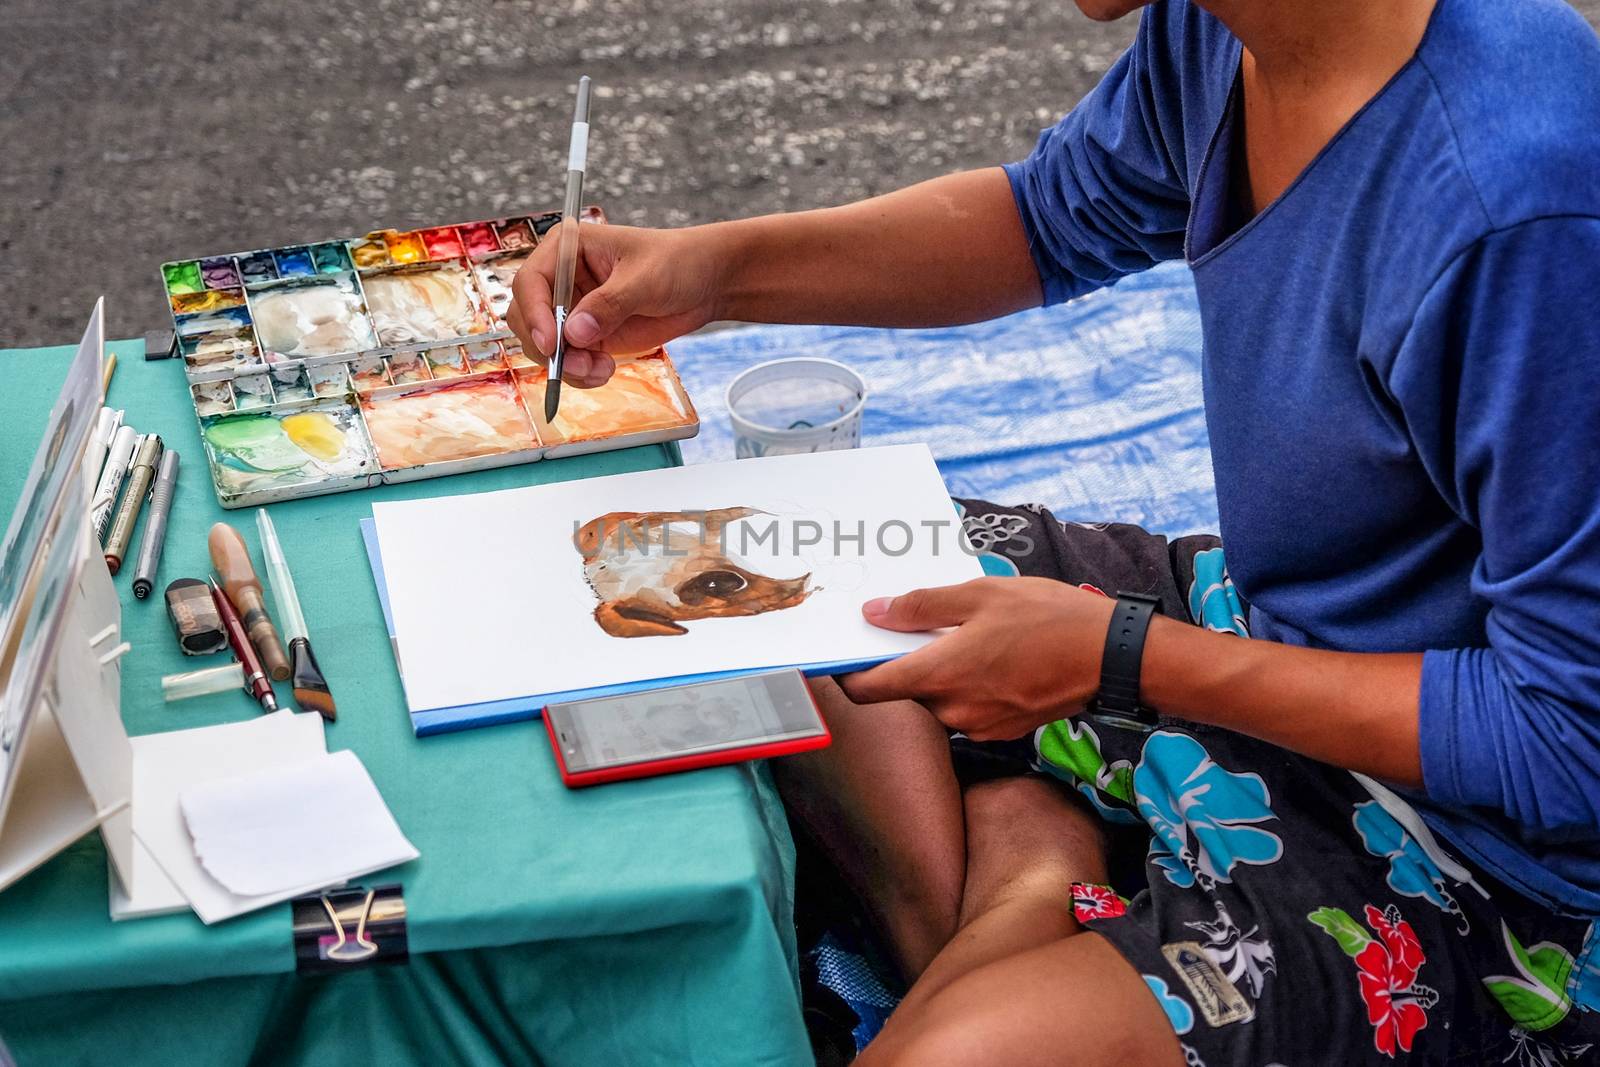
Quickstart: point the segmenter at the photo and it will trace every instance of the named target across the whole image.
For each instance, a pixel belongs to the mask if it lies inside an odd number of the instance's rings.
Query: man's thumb
[[[637,303],[632,287],[613,276],[600,286],[586,294],[577,304],[567,319],[564,330],[567,343],[581,348],[595,348],[612,334],[634,313]]]
[[[907,632],[932,630],[961,624],[976,611],[977,592],[968,582],[960,585],[914,590],[898,597],[870,600],[863,605],[863,614],[867,621],[881,628]]]

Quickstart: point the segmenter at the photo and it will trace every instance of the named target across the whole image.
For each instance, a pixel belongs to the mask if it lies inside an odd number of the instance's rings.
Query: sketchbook
[[[917,649],[932,635],[892,633],[866,624],[859,607],[870,598],[970,580],[983,574],[927,447],[913,445],[757,459],[657,470],[478,494],[376,504],[363,532],[414,728],[419,735],[535,716],[548,703],[791,667],[816,675],[860,669]]]

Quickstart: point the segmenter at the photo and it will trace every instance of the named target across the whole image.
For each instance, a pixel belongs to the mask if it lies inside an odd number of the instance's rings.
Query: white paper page
[[[132,856],[133,886],[125,887],[108,856],[109,894],[109,909],[112,920],[117,921],[189,911],[189,901],[165,873],[146,847],[135,837],[132,843]]]
[[[180,806],[202,868],[227,890],[242,898],[308,892],[417,858],[419,853],[405,838],[364,766],[352,751],[344,750],[238,777],[191,787],[180,795]]]
[[[202,919],[209,923],[236,913],[240,901],[207,875],[198,863],[177,801],[182,790],[205,782],[247,774],[266,767],[301,761],[326,752],[322,717],[314,713],[297,713],[284,710],[236,723],[133,737],[133,828],[135,836]]]
[[[913,650],[931,639],[926,635],[893,633],[870,626],[859,610],[868,598],[967,581],[984,573],[961,537],[957,514],[926,446],[913,445],[745,460],[636,473],[465,496],[374,504],[374,511],[410,710],[415,711],[716,671],[887,657]],[[601,599],[586,579],[584,557],[573,541],[577,526],[612,513],[681,513],[734,507],[761,509],[730,534],[728,546],[746,570],[777,579],[811,572],[813,591],[800,604],[741,617],[682,619],[683,635],[621,637],[605,632],[594,618]],[[821,543],[800,547],[815,531],[804,523],[817,523]],[[780,547],[761,539],[776,528]]]

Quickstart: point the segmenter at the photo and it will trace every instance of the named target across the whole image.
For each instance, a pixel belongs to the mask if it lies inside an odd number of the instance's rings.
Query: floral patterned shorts
[[[1144,852],[1127,885],[1072,887],[1079,922],[1109,940],[1137,969],[1167,1014],[1191,1065],[1513,1064],[1528,1067],[1600,1063],[1600,936],[1593,920],[1560,915],[1512,891],[1440,844],[1408,802],[1376,782],[1226,730],[1172,720],[1142,734],[1084,718],[1050,723],[1029,739],[995,745],[955,739],[958,770],[967,778],[1025,771],[1054,775],[1080,792],[1122,840]],[[1114,595],[1121,590],[1159,594],[1164,614],[1246,638],[1246,610],[1229,580],[1219,540],[1213,537],[1163,538],[1129,525],[1060,523],[1044,510],[958,500],[967,530],[989,573],[1046,576]]]

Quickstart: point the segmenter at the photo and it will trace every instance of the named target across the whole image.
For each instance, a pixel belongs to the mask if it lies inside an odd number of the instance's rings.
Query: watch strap
[[[1155,712],[1140,702],[1142,656],[1150,621],[1159,612],[1160,600],[1150,595],[1134,593],[1119,593],[1108,629],[1102,657],[1100,686],[1096,699],[1095,712],[1152,726],[1156,720]]]

